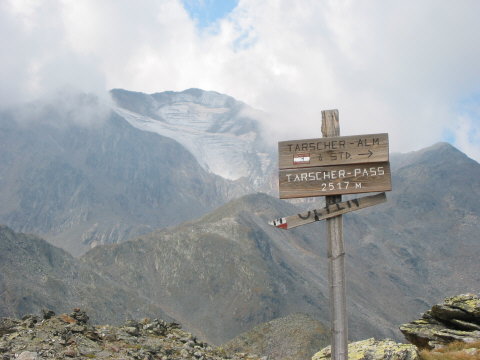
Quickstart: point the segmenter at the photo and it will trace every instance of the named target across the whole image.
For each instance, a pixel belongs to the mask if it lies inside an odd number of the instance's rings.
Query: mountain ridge
[[[294,204],[263,194],[250,194],[221,206],[202,217],[144,235],[128,242],[97,247],[84,254],[79,260],[100,277],[123,289],[134,289],[140,298],[148,299],[191,330],[213,343],[221,343],[258,324],[295,312],[302,311],[323,322],[328,321],[328,292],[325,225],[320,222],[286,231],[268,225],[268,220],[312,209],[313,203]],[[463,188],[457,183],[450,184],[446,191],[431,192],[435,187],[425,180],[444,173],[441,164],[455,167],[457,174],[470,178],[470,172],[478,171],[469,160],[451,162],[451,155],[436,152],[435,162],[420,158],[394,173],[394,190],[389,194],[387,203],[343,216],[346,251],[349,327],[352,339],[368,336],[399,338],[398,325],[426,309],[429,304],[450,293],[472,292],[480,283],[476,254],[478,250],[479,212],[475,209],[464,209]],[[473,178],[471,186],[476,189],[480,180]],[[423,200],[422,196],[433,200],[435,205]]]
[[[172,225],[200,215],[228,200],[243,187],[203,170],[192,155],[175,140],[134,128],[113,112],[93,125],[76,123],[65,118],[77,109],[75,102],[68,111],[58,112],[56,102],[40,106],[23,115],[25,119],[17,121],[14,111],[0,112],[0,140],[4,145],[0,152],[0,220],[18,231],[39,233],[53,243],[62,247],[77,255],[98,244],[121,241],[163,226]],[[80,109],[85,105],[80,99]]]
[[[0,316],[24,316],[25,314],[38,313],[43,309],[54,309],[58,312],[67,311],[72,306],[85,308],[98,321],[125,321],[127,317],[152,316],[156,314],[167,320],[173,320],[169,315],[156,305],[139,296],[135,291],[121,287],[101,277],[65,251],[34,235],[17,233],[4,225],[0,225],[0,299]]]

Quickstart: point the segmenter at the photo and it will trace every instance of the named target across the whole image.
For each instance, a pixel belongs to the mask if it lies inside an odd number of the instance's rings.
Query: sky
[[[228,94],[260,111],[261,119],[270,135],[268,139],[277,141],[321,137],[321,110],[339,109],[341,136],[388,132],[391,152],[406,152],[420,149],[441,141],[447,141],[480,162],[480,1],[474,0],[363,0],[137,0],[0,0],[0,106],[8,106],[45,97],[67,88],[106,96],[108,89],[118,88],[149,93],[171,90],[178,91],[194,87]]]

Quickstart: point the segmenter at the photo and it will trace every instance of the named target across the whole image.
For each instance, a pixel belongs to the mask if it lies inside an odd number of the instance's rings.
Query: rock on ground
[[[478,295],[472,294],[463,294],[456,296],[446,298],[442,304],[434,305],[430,310],[423,314],[421,319],[403,325],[399,328],[408,341],[420,348],[431,349],[435,349],[446,345],[452,342],[459,341],[467,343],[480,341],[480,299]]]
[[[24,316],[21,320],[17,319],[0,318],[0,360],[80,359],[166,360],[221,360],[225,359],[240,360],[263,360],[256,355],[227,353],[222,349],[212,347],[205,343],[200,341],[193,335],[182,330],[178,324],[170,323],[157,319],[145,319],[141,321],[129,320],[122,326],[117,327],[108,325],[94,326],[89,324],[89,318],[85,312],[77,308],[72,313],[56,316],[52,311],[43,311],[43,317],[32,315]]]
[[[348,344],[348,359],[351,360],[419,360],[419,354],[417,349],[414,345],[397,343],[388,339],[378,341],[373,338]],[[313,356],[312,360],[327,360],[331,359],[331,347],[328,346]]]

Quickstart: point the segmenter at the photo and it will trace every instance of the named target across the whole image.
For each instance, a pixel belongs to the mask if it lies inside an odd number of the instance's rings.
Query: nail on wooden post
[[[326,220],[327,226],[328,256],[328,261],[330,296],[330,316],[331,318],[332,344],[331,360],[348,360],[348,338],[346,308],[345,264],[344,259],[345,252],[343,238],[343,225],[342,214],[333,218]],[[322,133],[323,137],[331,137],[340,136],[339,117],[338,110],[326,110],[322,112]],[[334,204],[342,200],[342,195],[336,195],[332,196],[326,196],[326,205]]]

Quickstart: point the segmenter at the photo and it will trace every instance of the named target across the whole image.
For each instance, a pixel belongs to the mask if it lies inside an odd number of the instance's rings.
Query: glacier
[[[263,137],[260,122],[248,115],[249,110],[248,106],[228,96],[214,92],[197,89],[191,89],[181,92],[167,92],[152,94],[135,93],[117,89],[111,92],[115,103],[113,110],[133,126],[142,130],[152,132],[174,139],[186,148],[196,159],[203,168],[226,179],[235,180],[246,178],[258,185],[264,182],[265,177],[272,172],[274,152],[272,146],[267,143]]]

